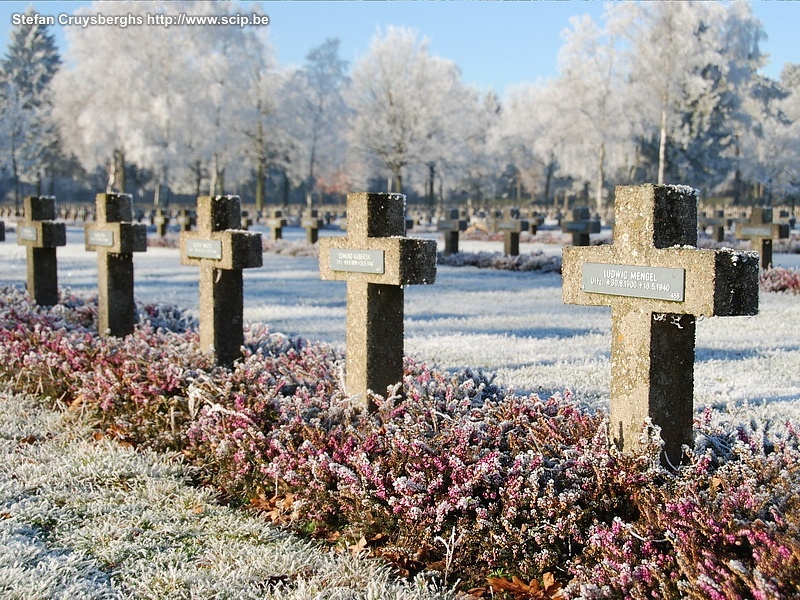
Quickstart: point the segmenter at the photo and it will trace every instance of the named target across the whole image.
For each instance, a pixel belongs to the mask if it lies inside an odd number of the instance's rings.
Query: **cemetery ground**
[[[25,273],[25,250],[8,241],[0,245],[0,278],[17,286],[4,294],[4,375],[17,393],[5,392],[2,428],[6,455],[4,545],[11,549],[0,572],[0,586],[16,576],[29,592],[56,580],[60,595],[162,597],[445,597],[458,576],[489,594],[486,577],[520,597],[616,597],[791,598],[800,591],[800,453],[795,425],[800,419],[800,295],[762,292],[757,317],[703,319],[698,322],[695,369],[696,447],[686,466],[676,470],[662,468],[654,440],[640,458],[619,456],[608,449],[596,411],[608,409],[610,309],[562,305],[560,275],[439,266],[436,285],[406,288],[406,398],[383,402],[376,418],[361,420],[347,410],[339,388],[345,330],[345,283],[320,281],[317,258],[264,255],[264,268],[244,271],[245,319],[256,324],[246,335],[246,359],[236,371],[216,370],[196,352],[196,335],[184,332],[185,315],[162,307],[166,303],[197,312],[197,269],[180,266],[177,249],[152,247],[134,257],[137,301],[152,304],[148,319],[127,342],[95,339],[91,331],[97,257],[84,249],[82,229],[67,229],[67,247],[59,249],[59,280],[67,305],[35,313],[20,300]],[[369,549],[403,574],[429,573],[412,585],[388,579],[388,571],[350,556],[315,553],[303,567],[293,552],[304,545],[216,502],[208,488],[187,488],[179,483],[186,476],[210,482],[227,503],[246,502],[280,523],[311,530],[335,546]],[[50,412],[22,391],[50,395],[93,419],[94,429],[63,425],[64,414]],[[133,453],[128,444],[183,454],[186,468],[154,452]],[[512,575],[543,582],[547,573],[565,589],[526,587]],[[800,256],[775,254],[776,265],[798,268]],[[521,250],[560,254],[560,245],[522,246]],[[461,242],[463,250],[497,249],[497,243]],[[260,537],[279,539],[280,549],[261,549]],[[87,501],[76,497],[82,487],[90,491]]]

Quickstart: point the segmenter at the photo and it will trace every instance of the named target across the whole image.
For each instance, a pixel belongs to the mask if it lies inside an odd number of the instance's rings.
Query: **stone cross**
[[[180,209],[176,220],[179,227],[180,231],[190,231],[195,224],[195,219],[193,213],[188,209]]]
[[[272,239],[275,240],[282,239],[282,230],[287,224],[287,220],[283,216],[282,210],[278,209],[274,209],[271,216],[267,221],[267,225],[271,231]]]
[[[717,209],[713,211],[714,216],[712,217],[705,214],[699,218],[699,225],[704,231],[708,226],[713,228],[712,238],[717,242],[723,242],[725,239],[725,229],[726,221],[723,209]]]
[[[213,352],[217,364],[230,365],[241,356],[241,347],[243,343],[243,284],[242,269],[262,266],[261,234],[237,230],[241,223],[240,200],[238,196],[204,196],[197,199],[197,231],[180,233],[180,248],[182,264],[200,267],[199,297],[200,301],[200,342],[202,350]]]
[[[26,246],[27,260],[27,288],[30,296],[38,305],[51,306],[58,303],[57,263],[56,247],[66,245],[66,224],[53,222],[56,216],[55,197],[30,196],[24,198],[24,221],[17,227],[17,244]]]
[[[101,193],[96,195],[96,222],[85,225],[85,246],[87,251],[96,251],[98,255],[98,332],[102,335],[108,334],[118,337],[123,337],[133,332],[135,323],[133,252],[144,252],[147,248],[146,224],[133,224],[132,196],[128,194],[117,194]]]
[[[467,225],[467,221],[459,218],[459,213],[458,209],[449,209],[449,218],[445,219],[439,219],[437,223],[437,230],[444,232],[444,254],[449,255],[459,252],[459,232],[466,231]]]
[[[693,445],[693,371],[696,316],[724,316],[755,315],[758,310],[758,263],[756,253],[697,249],[697,192],[685,186],[644,185],[616,188],[614,244],[595,247],[564,247],[562,273],[563,283],[562,294],[564,303],[611,307],[611,383],[610,436],[622,451],[636,450],[648,418],[661,429],[667,461],[677,465],[682,456],[682,444]]]
[[[248,211],[241,211],[241,229],[247,231],[254,223],[253,219]]]
[[[773,246],[773,238],[783,239],[789,237],[789,225],[784,223],[772,223],[772,208],[766,207],[753,207],[750,218],[747,222],[737,224],[735,229],[737,239],[749,239],[754,250],[758,251],[761,257],[761,268],[766,269],[772,265]]]
[[[371,411],[376,408],[367,395],[368,390],[384,395],[389,387],[402,381],[404,348],[404,286],[412,284],[434,284],[436,272],[436,240],[425,240],[405,237],[405,196],[401,194],[356,193],[347,195],[347,237],[328,237],[320,240],[319,255],[321,277],[325,280],[347,280],[346,372],[347,392],[352,397],[358,398],[363,408]]]
[[[319,218],[317,210],[311,210],[308,215],[302,218],[301,225],[306,231],[306,241],[310,244],[315,244],[318,240],[318,232],[321,227],[323,227],[323,220]]]
[[[157,208],[151,222],[155,225],[157,234],[158,236],[163,237],[166,235],[169,218],[164,212],[161,208]]]
[[[579,207],[572,209],[572,219],[567,221],[562,221],[561,226],[563,232],[572,233],[572,246],[590,246],[590,234],[601,232],[601,225],[598,219],[591,219],[589,207]]]
[[[496,221],[496,227],[498,232],[502,231],[504,235],[504,252],[506,255],[519,256],[519,247],[520,233],[529,229],[529,221],[516,218],[508,218]]]

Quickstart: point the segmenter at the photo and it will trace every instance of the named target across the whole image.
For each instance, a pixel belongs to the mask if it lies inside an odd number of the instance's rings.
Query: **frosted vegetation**
[[[413,585],[391,579],[388,566],[346,552],[324,551],[268,524],[262,518],[220,505],[210,489],[188,486],[186,470],[171,456],[139,451],[93,433],[74,415],[44,408],[40,399],[14,393],[5,385],[0,394],[0,507],[0,594],[5,598],[46,599],[67,598],[96,599],[141,598],[164,599],[206,598],[301,599],[345,597],[420,600],[449,597],[447,593],[421,581]]]
[[[685,466],[675,471],[660,466],[658,439],[649,440],[641,456],[620,456],[607,446],[602,409],[608,404],[609,311],[561,305],[558,274],[442,266],[437,284],[407,295],[407,353],[402,399],[390,390],[376,415],[366,418],[350,411],[342,384],[344,286],[319,280],[314,258],[265,254],[265,267],[245,276],[247,329],[244,361],[233,370],[215,368],[198,350],[193,316],[161,302],[197,307],[196,270],[179,267],[175,248],[152,248],[135,259],[141,322],[135,334],[124,340],[98,339],[94,330],[95,259],[70,231],[71,244],[59,251],[64,284],[72,288],[53,309],[31,310],[19,288],[25,264],[21,248],[0,244],[0,277],[17,285],[3,290],[0,306],[0,362],[4,379],[17,390],[51,398],[92,429],[63,428],[59,416],[15,397],[35,424],[8,426],[13,457],[6,464],[30,471],[7,479],[10,546],[33,559],[9,559],[20,585],[47,585],[112,594],[158,597],[210,596],[231,586],[278,597],[327,597],[446,597],[458,577],[474,595],[546,587],[550,594],[578,598],[650,597],[791,598],[800,590],[797,405],[800,382],[800,306],[794,293],[761,292],[761,314],[747,318],[702,320],[698,325],[696,441]],[[296,542],[263,526],[267,520],[309,533],[336,549],[336,556],[309,550],[307,558],[292,559]],[[258,510],[260,522],[215,506],[210,492],[184,489],[178,482],[187,475],[228,502]],[[351,553],[365,548],[413,583],[387,582],[387,570],[352,560]],[[119,443],[166,452],[185,466],[148,454],[139,456]],[[778,265],[797,267],[797,256],[777,254]],[[60,475],[51,484],[34,469]],[[486,249],[484,242],[469,242],[464,249]],[[541,245],[534,249],[554,255],[558,250]],[[79,499],[83,481],[90,500]],[[232,579],[213,576],[230,569]],[[96,463],[87,457],[110,452]]]
[[[305,197],[332,200],[356,189],[384,190],[387,180],[394,190],[444,203],[512,198],[550,203],[568,196],[586,197],[598,210],[607,206],[615,185],[647,182],[685,184],[701,190],[703,198],[720,196],[779,203],[799,190],[800,66],[787,63],[778,82],[760,74],[768,59],[758,47],[767,34],[746,1],[726,3],[620,3],[611,5],[598,23],[587,17],[573,19],[564,33],[557,78],[532,84],[521,82],[504,93],[482,93],[463,82],[457,63],[431,53],[428,42],[413,31],[393,26],[376,32],[367,53],[351,65],[339,55],[339,40],[318,40],[302,66],[279,65],[266,27],[70,27],[67,51],[61,57],[46,27],[16,28],[6,58],[0,64],[0,165],[8,199],[51,183],[93,192],[107,187],[163,200],[168,194],[235,193],[258,204]],[[79,14],[132,15],[191,13],[212,18],[233,13],[248,14],[256,8],[231,2],[131,3],[95,2]]]

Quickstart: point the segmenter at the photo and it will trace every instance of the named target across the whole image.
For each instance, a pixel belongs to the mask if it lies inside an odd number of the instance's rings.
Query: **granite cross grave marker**
[[[529,230],[529,221],[516,218],[509,214],[507,218],[496,221],[496,228],[498,232],[503,232],[504,236],[504,252],[506,255],[519,256],[519,247],[520,233]]]
[[[589,207],[577,207],[572,210],[572,219],[561,221],[561,227],[563,232],[572,233],[572,246],[590,246],[590,234],[601,232],[601,225],[599,220],[591,218]]]
[[[444,254],[449,255],[459,252],[459,236],[461,231],[466,231],[467,225],[467,221],[460,218],[458,209],[449,209],[448,213],[449,218],[444,219],[439,219],[437,223],[437,229],[444,232]]]
[[[53,222],[56,217],[55,197],[31,196],[24,198],[24,220],[17,228],[17,244],[26,246],[27,262],[27,287],[30,297],[37,303],[43,306],[51,306],[58,303],[57,263],[56,247],[66,245],[66,224]]]
[[[347,325],[346,342],[347,356],[346,377],[348,394],[359,398],[363,408],[374,410],[366,392],[386,393],[387,388],[402,381],[404,341],[404,286],[411,284],[433,284],[436,276],[436,241],[405,237],[405,196],[400,194],[357,193],[347,195],[347,237],[330,237],[321,239],[319,257],[322,280],[347,280]]]
[[[87,251],[96,251],[98,255],[98,332],[102,335],[108,333],[113,336],[122,337],[133,332],[135,323],[134,282],[133,252],[144,252],[147,248],[146,225],[133,223],[132,196],[128,194],[99,193],[96,197],[96,222],[85,225],[85,246]]]
[[[282,210],[278,209],[274,209],[271,216],[267,221],[267,225],[271,231],[272,239],[275,240],[282,239],[282,229],[287,225],[287,221],[283,216]]]
[[[204,196],[197,199],[197,231],[180,233],[181,264],[200,266],[200,343],[203,350],[213,352],[217,363],[221,365],[230,365],[241,356],[241,347],[243,343],[243,268],[262,267],[262,249],[260,233],[248,232],[236,229],[241,225],[240,199],[236,196]]]
[[[773,223],[771,207],[753,207],[749,221],[737,223],[735,230],[737,239],[751,239],[752,248],[760,253],[761,261],[761,268],[766,269],[772,265],[773,245],[773,238],[783,239],[789,237],[789,225],[785,223]]]
[[[616,445],[626,451],[637,448],[648,418],[661,429],[667,459],[675,465],[682,458],[682,444],[693,444],[693,372],[696,316],[731,316],[756,314],[758,309],[758,266],[756,253],[697,249],[697,198],[695,190],[687,187],[642,185],[616,188],[614,244],[588,248],[568,247],[563,249],[563,299],[565,303],[612,307],[610,435]]]
[[[699,226],[704,230],[709,227],[713,228],[712,237],[716,242],[723,242],[725,239],[725,229],[726,221],[723,209],[714,209],[712,217],[705,214],[702,215],[699,220]]]
[[[301,221],[301,225],[306,231],[306,243],[313,244],[317,243],[319,229],[323,227],[323,220],[319,218],[317,210],[310,210],[309,214],[303,217]]]

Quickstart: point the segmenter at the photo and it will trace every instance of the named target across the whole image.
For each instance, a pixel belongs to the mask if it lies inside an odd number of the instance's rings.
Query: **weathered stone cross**
[[[459,252],[459,236],[461,231],[466,231],[467,227],[467,221],[460,218],[458,209],[448,209],[449,218],[446,219],[442,218],[437,223],[437,230],[444,232],[444,255],[454,254]]]
[[[24,197],[24,221],[17,227],[17,244],[26,246],[27,260],[27,288],[30,296],[38,305],[51,306],[58,303],[58,291],[56,247],[66,245],[66,224],[53,222],[56,217],[55,197]]]
[[[98,255],[98,332],[102,335],[108,334],[119,337],[123,337],[133,332],[135,323],[133,252],[144,252],[147,248],[146,224],[133,224],[132,196],[128,194],[115,194],[101,193],[96,195],[96,222],[85,225],[85,245],[87,251],[96,251]]]
[[[267,221],[267,225],[270,229],[272,233],[272,239],[275,240],[282,239],[282,229],[287,225],[287,221],[283,216],[282,209],[274,209],[271,216]]]
[[[405,196],[398,194],[359,193],[347,195],[347,237],[332,237],[320,239],[319,256],[321,278],[327,280],[347,280],[346,382],[348,395],[358,399],[364,409],[374,410],[375,406],[368,397],[367,390],[385,395],[387,388],[402,381],[404,344],[404,284],[434,284],[436,272],[436,241],[405,237]]]
[[[591,218],[589,207],[577,207],[572,210],[572,219],[562,222],[562,231],[568,233],[572,233],[572,246],[590,246],[590,234],[601,232],[601,225],[599,220]]]
[[[712,238],[717,242],[724,242],[725,238],[725,229],[726,221],[723,209],[716,209],[712,211],[714,216],[708,216],[707,214],[703,214],[699,219],[699,226],[704,230],[708,227],[713,227]]]
[[[519,242],[521,232],[529,231],[529,222],[518,218],[514,218],[509,214],[507,217],[496,222],[496,228],[498,232],[502,231],[504,235],[504,254],[514,256],[519,256]]]
[[[306,240],[308,244],[313,244],[317,243],[319,229],[323,227],[323,220],[319,218],[317,209],[311,209],[308,214],[301,219],[301,225],[306,231]]]
[[[618,187],[616,191],[614,244],[596,247],[565,247],[562,252],[563,302],[570,304],[612,306],[610,436],[621,450],[636,450],[648,418],[661,429],[667,460],[676,465],[682,458],[682,444],[693,445],[693,371],[696,316],[731,316],[756,314],[758,310],[758,263],[756,253],[697,249],[697,192],[688,187],[643,185],[632,187]]]
[[[766,269],[771,266],[773,254],[773,238],[783,239],[789,237],[789,225],[784,223],[773,223],[772,207],[753,207],[749,220],[736,225],[735,232],[737,239],[751,239],[752,249],[758,251],[761,257],[761,268]]]
[[[200,342],[202,350],[213,352],[217,363],[221,365],[230,365],[241,356],[241,347],[243,343],[243,284],[242,269],[262,266],[261,234],[237,230],[241,223],[240,199],[236,196],[204,196],[197,199],[197,231],[180,233],[181,264],[200,267],[199,299],[200,303]]]

